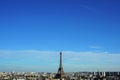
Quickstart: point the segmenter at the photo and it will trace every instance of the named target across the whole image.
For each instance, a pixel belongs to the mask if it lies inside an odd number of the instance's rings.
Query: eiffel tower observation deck
[[[64,72],[62,64],[62,52],[60,52],[60,63],[57,74],[56,73],[55,79],[63,80],[67,80],[67,77]]]

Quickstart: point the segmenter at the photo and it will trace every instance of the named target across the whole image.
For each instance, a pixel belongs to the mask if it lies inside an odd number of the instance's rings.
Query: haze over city
[[[120,0],[0,0],[0,71],[16,71],[20,72],[24,71],[47,72],[56,72],[59,66],[59,52],[62,51],[63,55],[63,66],[65,72],[84,71],[120,71],[120,4]]]

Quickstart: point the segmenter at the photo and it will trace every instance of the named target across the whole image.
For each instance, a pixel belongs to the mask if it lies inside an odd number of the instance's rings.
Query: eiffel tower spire
[[[65,77],[64,71],[62,65],[62,52],[60,52],[60,63],[57,74],[56,74],[55,78],[59,79],[66,78],[66,75]]]
[[[60,67],[62,67],[62,52],[60,52]]]

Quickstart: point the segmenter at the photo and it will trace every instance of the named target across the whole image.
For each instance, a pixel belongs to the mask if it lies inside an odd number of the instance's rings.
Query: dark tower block
[[[66,78],[65,73],[64,75],[64,71],[62,65],[62,52],[60,52],[60,63],[58,71],[55,77],[56,79],[60,79],[60,80],[64,79],[65,80]]]

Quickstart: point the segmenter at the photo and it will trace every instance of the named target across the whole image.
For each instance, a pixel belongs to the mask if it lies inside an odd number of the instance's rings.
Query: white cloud
[[[111,72],[112,70],[115,71],[120,70],[120,55],[119,53],[115,54],[117,53],[95,52],[81,52],[67,51],[63,51],[63,65],[67,72],[68,71],[86,71],[95,70],[99,69],[99,70],[103,71],[107,70],[106,71],[110,70]],[[20,67],[21,65],[21,68],[24,67],[27,69],[27,66],[30,66],[35,68],[38,69],[38,66],[42,66],[40,68],[44,67],[43,68],[43,70],[49,66],[53,67],[48,69],[49,71],[50,69],[54,71],[55,71],[54,68],[55,66],[55,70],[59,65],[59,52],[57,51],[47,51],[31,50],[18,50],[14,51],[13,49],[13,51],[7,50],[0,50],[1,66],[0,64],[1,68],[2,66],[6,66],[8,65],[13,67],[15,63],[15,66],[19,66]]]
[[[101,49],[103,47],[97,46],[89,46],[89,48],[94,49]]]

